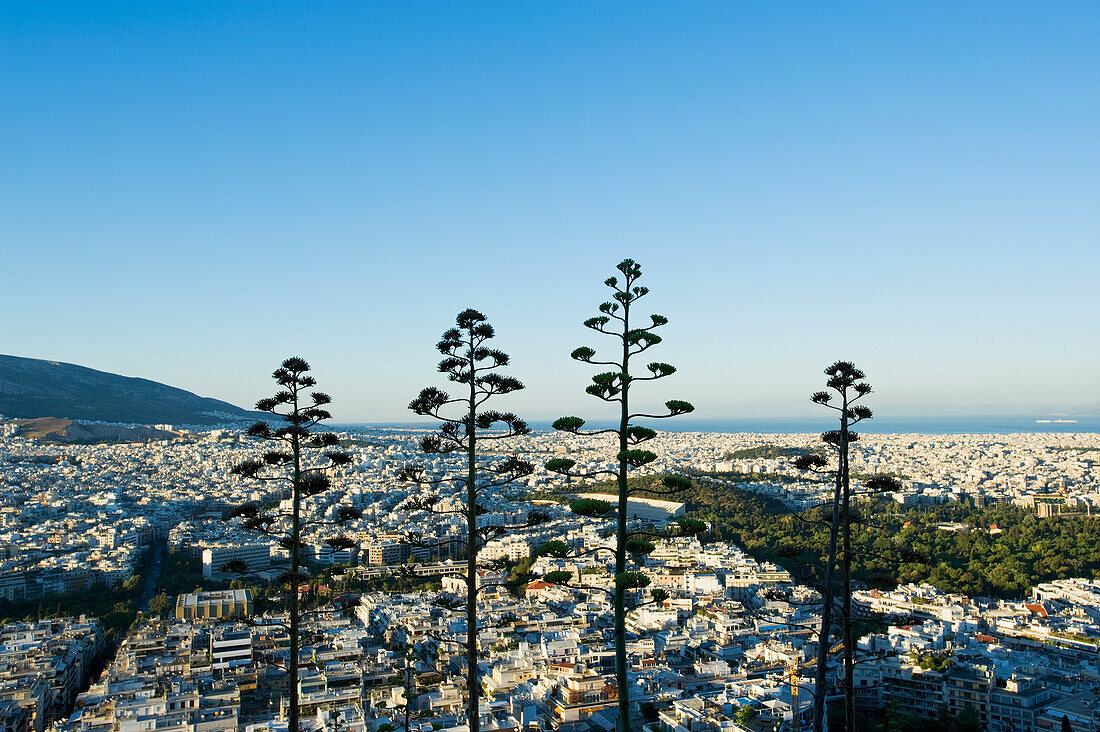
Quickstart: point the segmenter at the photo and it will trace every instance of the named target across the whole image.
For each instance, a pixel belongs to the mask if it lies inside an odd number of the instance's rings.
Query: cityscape
[[[1096,338],[1100,150],[1096,3],[689,2],[603,0],[160,3],[43,1],[0,6],[0,313],[0,732],[1100,732],[1100,340]]]
[[[234,506],[280,498],[233,473],[232,466],[263,453],[240,429],[195,430],[160,424],[168,439],[135,443],[47,444],[25,436],[19,419],[4,428],[3,560],[0,588],[8,605],[51,616],[50,606],[141,580],[125,597],[122,619],[81,615],[9,621],[5,626],[4,707],[7,723],[28,729],[105,730],[148,724],[216,729],[286,729],[279,688],[286,683],[286,616],[272,596],[287,550],[226,517]],[[334,474],[330,492],[303,500],[303,518],[324,520],[346,505],[363,513],[348,524],[302,534],[302,558],[317,571],[319,603],[353,587],[361,597],[356,607],[308,621],[299,680],[303,725],[366,730],[403,728],[406,708],[417,729],[462,727],[466,626],[435,597],[464,592],[462,555],[448,543],[463,534],[462,516],[425,524],[425,513],[404,506],[417,490],[398,481],[402,468],[423,461],[423,429],[368,427],[336,433],[353,459]],[[613,499],[597,473],[615,465],[614,442],[543,430],[518,437],[510,448],[539,468],[484,504],[483,526],[521,524],[532,511],[548,511],[549,519],[532,529],[484,542],[478,617],[509,619],[478,628],[485,729],[614,728],[613,653],[606,648],[608,601],[600,594],[539,579],[563,569],[599,589],[613,586],[609,565],[598,557],[539,557],[539,548],[557,540],[586,549],[613,548],[612,520],[575,513],[559,496]],[[858,639],[857,704],[919,716],[975,709],[983,729],[1056,729],[1065,715],[1082,730],[1093,726],[1100,636],[1100,583],[1092,576],[1051,578],[1002,597],[974,597],[914,581],[881,590],[860,582],[852,604],[882,624]],[[703,537],[660,540],[639,566],[662,601],[641,605],[626,617],[632,693],[644,723],[667,729],[792,729],[796,713],[809,725],[815,623],[821,623],[819,594],[779,564],[737,544]],[[1041,522],[1088,520],[1100,506],[1100,435],[1062,433],[994,435],[864,435],[852,450],[852,472],[903,476],[885,500],[916,517],[932,508],[1009,506]],[[690,475],[799,511],[829,500],[830,486],[806,477],[790,456],[813,451],[819,435],[665,433],[650,443],[660,458],[638,469],[637,476]],[[683,517],[693,500],[631,499],[631,516],[662,526]],[[981,534],[991,541],[1011,526],[934,519],[929,530],[946,534]],[[561,455],[577,462],[575,470],[594,477],[570,481],[542,466]],[[241,560],[257,573],[246,582],[224,568]],[[441,454],[424,465],[435,473],[454,466],[451,456]],[[462,495],[444,494],[440,507],[462,506]],[[347,548],[325,544],[336,536],[351,537]]]

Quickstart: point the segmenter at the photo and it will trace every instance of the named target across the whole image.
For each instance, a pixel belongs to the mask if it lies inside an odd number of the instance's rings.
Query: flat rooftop
[[[196,593],[181,594],[177,601],[177,607],[187,607],[213,603],[236,602],[243,603],[252,601],[251,591],[247,589],[228,589],[230,590],[207,591]]]

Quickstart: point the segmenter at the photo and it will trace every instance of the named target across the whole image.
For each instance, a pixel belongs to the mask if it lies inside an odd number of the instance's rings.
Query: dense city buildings
[[[103,630],[95,619],[80,617],[9,623],[0,627],[0,717],[5,728],[23,732],[41,732],[51,723],[65,717],[79,692],[87,683],[94,664],[104,649]]]
[[[172,440],[133,444],[48,446],[5,429],[0,445],[1,598],[13,606],[119,586],[142,566],[143,614],[121,635],[102,675],[89,679],[93,659],[109,648],[97,620],[67,618],[6,624],[0,633],[0,718],[11,731],[284,731],[288,634],[272,598],[257,599],[225,565],[240,559],[255,573],[246,583],[274,581],[285,568],[286,550],[276,542],[258,541],[228,510],[246,502],[277,505],[287,496],[234,478],[229,467],[260,452],[235,431],[177,432]],[[517,495],[489,496],[484,503],[483,525],[516,526],[535,510],[548,514],[535,528],[489,541],[480,557],[501,566],[478,574],[481,627],[468,629],[462,614],[437,602],[438,591],[365,589],[357,605],[338,612],[323,602],[341,587],[367,582],[426,583],[458,595],[464,588],[453,547],[464,531],[462,516],[426,517],[404,507],[410,489],[395,478],[405,464],[424,461],[415,430],[377,429],[342,436],[355,460],[336,474],[332,491],[305,501],[307,558],[321,580],[302,590],[322,598],[306,625],[298,680],[303,724],[311,729],[381,731],[405,728],[460,731],[464,723],[464,650],[468,633],[477,632],[484,655],[479,664],[485,694],[481,726],[489,731],[613,729],[617,709],[613,654],[609,649],[611,571],[598,548],[611,546],[608,518],[581,516],[550,498],[563,492],[601,499],[597,476],[613,459],[614,445],[542,431],[521,439],[517,451],[537,466],[566,454],[594,478],[571,483],[538,467]],[[1064,716],[1075,732],[1098,729],[1100,586],[1095,579],[1066,577],[1036,584],[1025,598],[997,600],[945,593],[928,584],[903,584],[891,590],[858,589],[856,610],[882,622],[858,641],[857,702],[862,709],[892,708],[916,716],[973,715],[987,731],[1059,729]],[[628,618],[631,701],[651,732],[791,730],[797,716],[808,720],[819,596],[777,564],[755,559],[735,544],[684,538],[658,542],[638,567],[648,580]],[[889,497],[899,508],[943,503],[1012,504],[1041,516],[1100,515],[1100,436],[1096,435],[1024,434],[1016,435],[866,435],[853,449],[852,471],[897,475],[901,489]],[[655,451],[662,457],[638,473],[685,473],[767,495],[795,508],[813,504],[830,490],[795,470],[792,457],[817,445],[813,435],[661,433]],[[190,563],[198,577],[159,613],[146,608],[161,565],[169,560]],[[630,518],[660,526],[685,515],[685,503],[639,498]],[[354,546],[333,549],[331,521],[342,504],[361,509],[364,515],[339,530]],[[559,539],[577,551],[567,557],[535,556],[538,546]],[[562,571],[584,581],[568,587],[538,579]],[[451,458],[427,455],[427,470],[442,475]],[[995,532],[1001,528],[944,525],[941,530]],[[461,497],[440,495],[439,509],[455,508]],[[533,580],[511,575],[518,564],[530,565]]]

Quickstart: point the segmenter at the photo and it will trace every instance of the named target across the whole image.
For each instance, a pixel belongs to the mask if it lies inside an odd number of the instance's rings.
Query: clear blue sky
[[[1098,277],[1100,273],[1100,4],[899,2],[866,3],[685,2],[7,3],[0,10],[0,244],[3,254],[0,350],[150,378],[246,405],[270,391],[268,374],[286,354],[308,358],[341,419],[407,420],[405,405],[421,386],[435,382],[433,344],[458,310],[474,306],[490,315],[527,391],[500,405],[534,417],[600,413],[583,391],[590,369],[567,359],[574,345],[601,345],[580,324],[606,296],[602,281],[626,255],[642,263],[652,292],[645,306],[672,319],[654,356],[678,365],[681,373],[651,389],[655,398],[690,398],[703,416],[801,415],[828,362],[845,357],[866,368],[881,405],[1099,403]]]

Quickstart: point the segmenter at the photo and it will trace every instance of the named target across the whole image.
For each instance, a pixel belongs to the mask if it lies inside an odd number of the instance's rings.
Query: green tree
[[[648,288],[637,284],[642,273],[640,265],[628,258],[616,266],[623,279],[613,275],[603,283],[613,291],[612,299],[599,305],[600,314],[583,322],[585,327],[613,338],[616,355],[605,360],[597,358],[595,349],[580,346],[570,354],[576,361],[609,368],[593,376],[585,392],[605,402],[618,405],[618,428],[582,431],[585,421],[578,417],[563,417],[554,422],[553,429],[576,435],[615,435],[618,443],[617,470],[601,471],[613,476],[617,483],[617,503],[612,507],[616,524],[615,574],[613,591],[616,682],[618,697],[618,730],[629,732],[631,727],[625,627],[627,594],[647,586],[648,577],[630,568],[630,558],[652,551],[654,533],[644,528],[631,530],[628,512],[630,472],[657,460],[657,454],[639,447],[658,435],[653,429],[632,424],[638,418],[661,419],[693,412],[694,407],[685,401],[671,400],[664,402],[668,413],[654,414],[631,411],[630,397],[634,383],[662,379],[675,373],[676,369],[667,363],[649,362],[645,368],[649,375],[639,376],[632,368],[631,359],[659,344],[662,339],[655,331],[669,322],[664,315],[652,314],[648,325],[640,327],[632,320],[634,304],[648,293]],[[565,458],[548,461],[547,470],[574,477],[575,461]],[[691,484],[685,478],[671,477],[658,491],[665,495],[682,492]],[[703,528],[700,522],[683,522],[682,533],[697,533]],[[552,547],[547,553],[561,554],[561,547]],[[560,581],[564,578],[547,576],[547,581]]]
[[[299,588],[310,581],[310,575],[302,570],[302,533],[307,527],[329,522],[302,518],[302,499],[323,494],[332,486],[328,473],[351,462],[350,455],[337,449],[339,439],[335,433],[315,430],[320,423],[332,417],[324,407],[332,401],[326,393],[311,390],[316,384],[307,362],[295,356],[285,360],[272,376],[279,388],[275,395],[258,401],[255,408],[278,417],[281,423],[274,427],[266,422],[258,422],[248,429],[247,435],[255,440],[273,443],[279,447],[263,454],[262,459],[248,459],[232,467],[232,473],[243,478],[290,486],[290,515],[261,510],[259,505],[250,502],[232,511],[232,517],[241,520],[243,528],[275,537],[290,554],[289,567],[279,578],[289,589],[289,730],[295,732],[299,731],[298,677],[302,611]],[[233,560],[220,567],[222,571],[243,575],[253,573],[243,560]],[[337,522],[358,518],[361,514],[355,509],[343,506],[337,510]],[[346,537],[337,537],[328,541],[342,547],[350,542]]]
[[[980,732],[982,728],[979,714],[974,707],[968,705],[958,714],[953,728],[958,732]]]
[[[479,731],[481,684],[478,674],[478,633],[477,594],[486,587],[478,585],[478,555],[486,542],[518,526],[480,526],[477,518],[487,511],[484,504],[497,491],[516,479],[533,473],[532,464],[514,457],[499,459],[485,456],[487,450],[511,438],[530,433],[527,424],[513,413],[483,409],[487,401],[525,388],[520,381],[498,371],[509,364],[508,354],[487,345],[496,333],[484,314],[469,308],[456,315],[456,326],[445,331],[436,347],[443,356],[437,368],[463,391],[455,397],[436,387],[425,387],[408,406],[415,414],[433,418],[440,423],[438,431],[421,440],[421,449],[425,454],[462,456],[462,465],[441,479],[429,479],[422,466],[408,466],[400,473],[400,480],[418,485],[421,491],[403,504],[408,511],[459,514],[465,519],[466,536],[458,542],[467,559],[465,578],[466,594],[464,602],[439,599],[451,609],[465,611],[467,630],[467,724],[470,732]],[[439,510],[440,488],[454,490],[464,503],[459,510]],[[526,526],[542,523],[549,518],[543,511],[529,511]],[[419,543],[423,536],[409,536],[410,542]]]
[[[149,604],[149,610],[151,614],[160,617],[164,617],[171,608],[171,602],[165,592],[161,592],[151,598]]]

